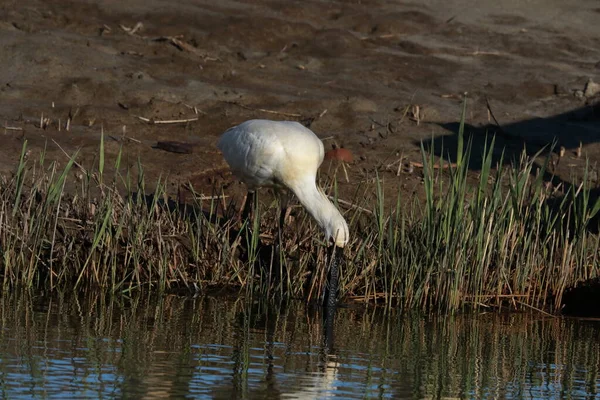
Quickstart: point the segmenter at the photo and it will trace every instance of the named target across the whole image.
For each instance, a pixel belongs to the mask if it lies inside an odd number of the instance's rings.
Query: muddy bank
[[[5,128],[1,130],[0,172],[12,171],[25,138],[34,155],[45,147],[48,158],[66,162],[66,154],[81,148],[80,161],[85,167],[96,160],[101,129],[107,136],[106,150],[113,157],[122,145],[127,166],[134,169],[139,158],[149,178],[170,175],[173,187],[191,180],[200,191],[216,182],[233,180],[214,146],[218,135],[228,127],[250,118],[296,119],[308,122],[329,148],[333,145],[349,148],[356,156],[341,189],[348,194],[378,170],[394,194],[399,186],[408,193],[420,192],[421,178],[418,170],[411,174],[398,167],[400,159],[419,162],[418,141],[452,133],[460,114],[462,93],[469,92],[468,123],[474,128],[494,124],[489,108],[500,125],[509,126],[518,149],[531,140],[537,147],[557,134],[559,143],[566,142],[568,161],[558,165],[556,173],[566,180],[585,163],[573,155],[580,141],[593,166],[600,156],[600,120],[596,97],[583,93],[588,79],[600,80],[600,9],[595,1],[560,1],[504,2],[503,8],[492,1],[479,1],[476,10],[468,2],[457,0],[440,4],[434,1],[385,2],[307,1],[300,3],[281,1],[224,2],[104,1],[4,1],[0,6],[0,117]],[[192,154],[177,154],[152,147],[164,139],[194,144]],[[154,124],[164,120],[181,122]]]

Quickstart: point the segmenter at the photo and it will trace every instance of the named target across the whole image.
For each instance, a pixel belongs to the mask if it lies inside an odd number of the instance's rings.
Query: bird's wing
[[[281,159],[284,155],[284,150],[276,135],[259,124],[252,124],[244,123],[225,132],[219,141],[218,146],[234,173],[242,180],[251,187],[277,184],[275,174]]]
[[[250,176],[248,177],[258,185],[269,185],[277,183],[274,180],[278,163],[283,150],[277,141],[269,140],[263,135],[258,134],[250,136],[255,136],[248,148],[244,158],[244,169]]]

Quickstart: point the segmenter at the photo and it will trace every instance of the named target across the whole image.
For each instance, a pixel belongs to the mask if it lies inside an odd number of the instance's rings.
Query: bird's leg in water
[[[339,276],[340,266],[343,264],[344,260],[343,248],[334,245],[333,248],[329,269],[328,280],[328,287],[325,294],[324,303],[325,307],[336,307],[337,301],[337,295],[339,284]]]

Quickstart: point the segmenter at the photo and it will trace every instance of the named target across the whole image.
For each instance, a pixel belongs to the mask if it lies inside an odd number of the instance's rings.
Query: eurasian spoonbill
[[[291,191],[324,231],[327,240],[334,244],[334,256],[331,264],[329,288],[326,305],[334,305],[336,300],[339,272],[339,265],[343,260],[343,249],[349,239],[349,231],[347,223],[341,213],[316,184],[316,173],[324,158],[324,149],[322,141],[309,129],[297,122],[291,121],[249,120],[229,129],[223,133],[218,142],[218,147],[235,176],[248,186],[248,195],[242,216],[247,217],[250,208],[254,202],[254,192],[260,187],[268,186]],[[282,208],[279,220],[280,231],[283,228],[287,199],[282,199]]]

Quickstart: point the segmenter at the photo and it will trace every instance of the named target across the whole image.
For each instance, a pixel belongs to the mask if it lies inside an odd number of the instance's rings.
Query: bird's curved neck
[[[343,219],[343,217],[339,211],[321,190],[318,189],[315,182],[311,180],[307,180],[290,187],[303,206],[322,228],[326,227],[336,220]]]

